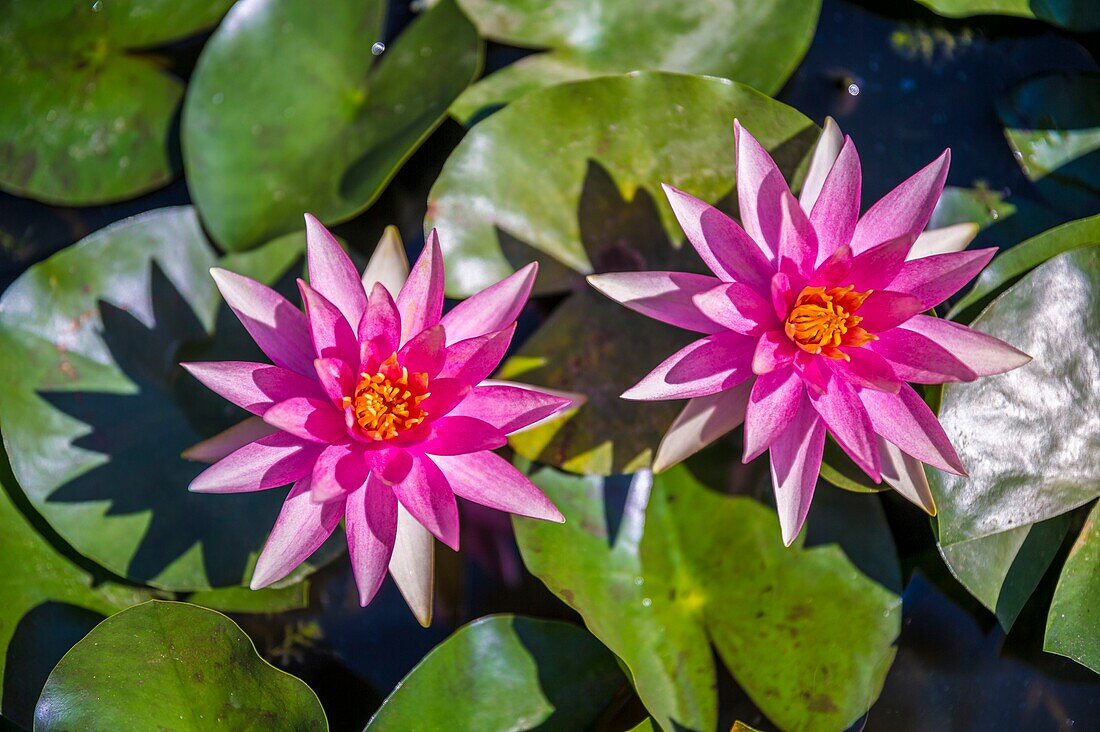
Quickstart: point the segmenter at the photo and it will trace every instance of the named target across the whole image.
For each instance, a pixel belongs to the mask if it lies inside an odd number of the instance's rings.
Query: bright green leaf
[[[1100,674],[1100,573],[1097,568],[1100,558],[1100,509],[1099,504],[1094,506],[1067,559],[1056,589],[1048,617],[1044,649],[1071,658]]]
[[[202,591],[192,594],[186,598],[190,603],[227,613],[278,613],[303,609],[309,605],[309,581],[302,581],[286,587],[270,587],[259,590],[252,590],[246,587],[228,587]]]

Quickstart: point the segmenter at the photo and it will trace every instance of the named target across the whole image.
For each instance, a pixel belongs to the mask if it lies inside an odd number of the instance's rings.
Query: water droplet
[[[644,583],[644,578],[640,576],[636,576],[634,579],[634,584],[637,586],[642,586]]]
[[[102,0],[95,0],[92,5],[91,8],[92,11],[98,13],[102,8]]]
[[[642,603],[641,601],[642,606],[647,608],[651,606],[652,602],[651,598],[646,597],[642,599]]]
[[[991,219],[996,220],[999,218],[999,212],[994,209],[990,209],[989,214]]]
[[[58,117],[58,113],[56,109],[52,109],[47,112],[46,119],[49,123],[55,121]]]
[[[224,94],[220,92],[213,94],[211,102],[215,105],[220,105],[224,100]]]
[[[380,42],[375,42],[371,48],[371,53],[375,56],[379,56],[384,52],[386,48],[384,43]]]
[[[850,83],[847,87],[847,91],[849,95],[854,96],[858,96],[861,90],[858,84],[854,83]]]
[[[128,168],[130,164],[130,159],[126,156],[119,157],[118,166],[120,169],[124,169]]]

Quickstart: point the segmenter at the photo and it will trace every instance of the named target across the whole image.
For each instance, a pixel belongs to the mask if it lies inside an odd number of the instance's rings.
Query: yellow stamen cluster
[[[364,435],[370,439],[379,441],[390,439],[423,423],[428,414],[418,405],[431,394],[427,390],[429,376],[425,373],[411,373],[397,362],[397,356],[395,352],[378,367],[378,371],[374,374],[362,373],[353,397],[344,397],[345,407],[353,405],[356,422]]]
[[[784,330],[794,343],[804,351],[840,360],[850,360],[848,356],[839,346],[858,347],[877,338],[858,325],[864,319],[855,313],[873,291],[854,292],[854,287],[850,285],[846,287],[805,287],[799,295],[786,321]]]

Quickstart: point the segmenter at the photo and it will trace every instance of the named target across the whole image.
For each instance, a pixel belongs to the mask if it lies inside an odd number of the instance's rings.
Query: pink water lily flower
[[[299,279],[305,314],[279,294],[254,280],[220,269],[211,270],[223,297],[273,364],[240,362],[188,363],[183,366],[210,389],[259,417],[218,437],[219,445],[204,444],[196,451],[222,458],[192,481],[191,491],[218,493],[254,491],[294,484],[253,572],[251,587],[257,590],[283,578],[308,558],[343,521],[361,604],[365,606],[379,590],[398,539],[399,515],[407,514],[449,547],[458,549],[459,529],[455,495],[496,509],[552,521],[564,520],[555,507],[520,471],[491,451],[504,445],[508,435],[541,422],[576,404],[571,398],[524,385],[486,380],[504,356],[537,272],[533,264],[477,294],[443,315],[444,269],[436,232],[430,234],[423,252],[395,299],[383,284],[361,276],[339,244],[317,220],[307,215],[309,285]]]
[[[884,479],[915,502],[934,513],[922,463],[963,475],[965,469],[932,410],[908,383],[929,384],[970,380],[1020,367],[1031,358],[1001,341],[961,325],[926,314],[971,280],[993,256],[995,249],[959,251],[973,236],[973,227],[924,233],[920,247],[937,253],[913,252],[944,186],[949,162],[948,150],[860,215],[861,168],[854,144],[829,123],[817,147],[799,200],[794,197],[768,152],[735,121],[739,223],[707,204],[668,185],[664,189],[682,229],[714,276],[672,272],[633,272],[590,276],[592,286],[637,312],[704,335],[667,359],[622,396],[640,400],[690,399],[659,446],[653,468],[659,471],[673,465],[744,422],[744,462],[768,452],[784,542],[793,543],[805,520],[817,481],[827,431],[851,459],[877,483]]]

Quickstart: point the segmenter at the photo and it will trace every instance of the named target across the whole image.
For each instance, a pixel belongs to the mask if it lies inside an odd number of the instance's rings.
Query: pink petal
[[[688,273],[661,271],[616,273],[587,276],[588,283],[604,295],[645,316],[685,329],[708,334],[720,332],[722,327],[702,313],[693,301],[693,297],[709,290],[720,284],[720,280],[712,277]]]
[[[831,117],[826,117],[821,134],[814,148],[811,160],[800,195],[800,204],[805,212],[809,214],[815,206],[827,177],[847,139]]]
[[[396,299],[396,305],[401,317],[401,344],[418,333],[438,323],[442,312],[444,296],[444,266],[437,234],[434,228],[429,234],[422,253],[414,265],[405,283]]]
[[[760,246],[768,261],[775,261],[779,247],[781,224],[781,209],[783,196],[790,193],[787,184],[771,157],[753,136],[735,120],[734,125],[735,130],[737,189],[741,222],[746,232]]]
[[[278,432],[278,429],[269,425],[257,416],[252,416],[231,427],[186,449],[180,456],[187,460],[211,464],[221,460],[237,450],[255,441]]]
[[[211,274],[223,297],[259,347],[275,364],[307,376],[312,376],[314,354],[307,319],[304,313],[275,291],[251,279],[220,268],[212,268]]]
[[[361,277],[365,291],[369,293],[376,283],[383,285],[392,296],[398,294],[409,273],[409,263],[397,228],[391,225],[386,227]]]
[[[443,365],[446,355],[445,347],[446,337],[443,326],[437,324],[415,335],[405,343],[398,355],[398,362],[412,373],[421,372],[426,373],[431,377],[435,376]]]
[[[489,376],[496,368],[506,353],[515,330],[515,323],[511,326],[495,333],[459,341],[447,347],[446,351],[445,362],[439,373],[440,377],[455,378],[472,386],[476,385]]]
[[[474,417],[450,415],[432,421],[432,434],[417,446],[426,453],[433,455],[460,455],[477,451],[497,449],[508,443],[504,433],[493,425]]]
[[[709,321],[720,324],[723,328],[746,335],[759,335],[770,329],[777,328],[779,324],[770,301],[763,298],[752,288],[741,283],[731,283],[720,285],[694,296],[693,301],[696,308]]]
[[[763,334],[759,339],[755,347],[751,367],[754,374],[762,375],[790,365],[798,350],[783,330],[774,330]]]
[[[875,432],[905,452],[918,460],[955,474],[966,475],[965,470],[958,456],[935,416],[927,405],[909,385],[902,385],[898,395],[865,389],[858,395],[871,419]]]
[[[838,360],[828,363],[836,375],[855,386],[897,393],[902,380],[894,370],[890,363],[880,355],[866,347],[843,349],[850,359],[848,361]],[[896,331],[888,331],[884,336]]]
[[[767,373],[757,378],[750,394],[745,412],[744,446],[742,462],[746,464],[760,455],[785,431],[795,418],[805,390],[802,379],[794,368],[786,368]]]
[[[950,382],[968,382],[977,378],[977,374],[958,358],[933,339],[910,329],[913,320],[903,325],[880,334],[878,340],[866,346],[888,361],[899,379],[906,382],[932,384]]]
[[[671,356],[633,387],[624,392],[622,398],[638,400],[654,400],[688,398],[708,395],[727,389],[751,376],[750,366],[755,339],[730,332],[725,332],[695,341]]]
[[[560,412],[572,406],[571,400],[532,388],[498,384],[477,386],[451,411],[451,415],[474,417],[491,425],[507,435]]]
[[[249,587],[254,590],[261,589],[287,576],[318,549],[332,533],[344,515],[344,503],[341,499],[318,505],[310,499],[310,480],[302,479],[295,484],[288,496],[256,564]]]
[[[342,408],[342,398],[353,395],[356,385],[356,376],[345,362],[339,359],[316,359],[315,368],[321,386],[326,395],[338,408]]]
[[[873,424],[855,388],[843,379],[833,378],[824,392],[809,390],[811,403],[840,447],[876,483],[881,481],[880,468]]]
[[[467,384],[456,379],[446,378],[437,378],[431,380],[429,385],[430,395],[419,405],[431,418],[435,419],[451,412],[465,400],[471,391],[471,387]]]
[[[838,156],[822,186],[820,194],[810,210],[809,220],[817,234],[819,247],[814,264],[822,262],[840,247],[850,243],[860,212],[862,175],[860,161],[855,147],[850,138],[845,138]]]
[[[811,278],[811,284],[821,285],[827,287],[852,285],[857,291],[872,290],[880,290],[890,283],[901,269],[912,244],[912,237],[902,237],[881,243],[855,256],[849,256],[850,248],[841,245]]]
[[[398,502],[397,513],[397,535],[389,565],[389,571],[402,596],[421,625],[427,628],[431,623],[433,606],[435,542],[431,534]]]
[[[653,462],[653,472],[661,472],[675,465],[694,454],[741,424],[744,419],[747,401],[755,380],[750,378],[729,389],[710,395],[690,399],[663,437]]]
[[[393,552],[397,534],[398,504],[393,490],[372,475],[364,489],[349,496],[345,507],[345,527],[349,556],[360,598],[360,606],[365,608],[375,596],[383,581]]]
[[[790,311],[794,301],[794,295],[789,277],[783,273],[776,273],[771,280],[769,288],[769,292],[774,311],[781,322],[785,320]]]
[[[276,402],[299,396],[315,397],[320,395],[317,382],[296,372],[268,364],[234,361],[186,363],[179,364],[203,384],[230,402],[260,416]]]
[[[978,224],[966,222],[935,229],[926,230],[918,237],[909,255],[910,260],[937,254],[962,251],[974,240],[980,230]]]
[[[687,238],[708,267],[719,279],[742,282],[762,293],[767,291],[768,284],[774,268],[756,243],[734,220],[714,207],[671,186],[662,185],[674,213]]]
[[[906,262],[895,277],[889,284],[891,290],[910,294],[919,298],[926,309],[935,307],[959,290],[982,270],[998,250],[995,248],[933,255]]]
[[[527,517],[561,523],[565,519],[555,506],[529,479],[506,460],[491,452],[477,452],[460,456],[433,458],[457,496],[494,509]]]
[[[431,459],[425,456],[416,456],[412,461],[412,466],[407,476],[401,481],[394,484],[393,489],[399,501],[419,523],[446,545],[457,551],[459,546],[459,530],[457,506],[453,492],[445,476]]]
[[[383,361],[398,350],[401,338],[401,320],[397,307],[389,293],[381,283],[375,283],[372,287],[368,300],[368,306],[357,328],[357,338],[360,344],[360,358],[364,368],[371,359],[379,362]]]
[[[326,446],[317,458],[312,471],[311,488],[312,499],[316,502],[325,502],[346,496],[357,490],[365,484],[369,470],[363,454],[363,449],[356,444],[345,443]]]
[[[920,300],[912,295],[884,290],[879,290],[874,292],[865,300],[858,313],[863,319],[859,325],[872,333],[877,334],[905,323],[920,313],[925,309]]]
[[[330,402],[313,398],[296,397],[276,404],[267,410],[263,416],[265,422],[302,439],[320,443],[330,443],[343,440],[347,437],[343,413],[334,407]]]
[[[781,196],[781,221],[778,245],[778,268],[789,276],[796,276],[806,279],[813,271],[819,249],[818,238],[814,228],[794,197],[789,191],[784,191]]]
[[[944,348],[978,376],[988,376],[1006,372],[1024,365],[1031,361],[1031,357],[1006,343],[984,333],[950,321],[923,315],[917,315],[904,324],[905,329],[925,336]]]
[[[508,277],[464,300],[443,316],[441,322],[446,331],[448,344],[498,331],[514,323],[527,301],[536,278],[538,267],[537,262],[532,262]]]
[[[353,363],[359,358],[359,345],[357,337],[339,309],[326,298],[303,281],[298,279],[298,285],[305,305],[315,352],[319,358],[337,358]]]
[[[794,417],[787,429],[772,444],[770,450],[770,462],[772,479],[784,544],[789,546],[794,542],[802,528],[810,507],[820,468],[825,438],[825,426],[809,402],[808,396],[804,394]]]
[[[328,230],[312,214],[306,214],[307,257],[310,284],[319,293],[337,307],[349,324],[358,324],[367,305],[367,295],[358,272],[348,255]]]
[[[208,468],[192,480],[188,490],[201,493],[232,493],[256,491],[286,485],[301,478],[309,473],[320,451],[317,447],[284,433],[277,433],[259,439],[240,448]]]
[[[923,464],[919,461],[903,452],[885,440],[881,436],[877,436],[883,480],[901,495],[933,516],[938,512],[931,492]]]
[[[852,249],[857,254],[873,246],[898,237],[907,236],[915,239],[924,229],[941,194],[947,175],[950,162],[950,150],[946,150],[938,158],[912,176],[872,206],[858,222],[851,243]]]

